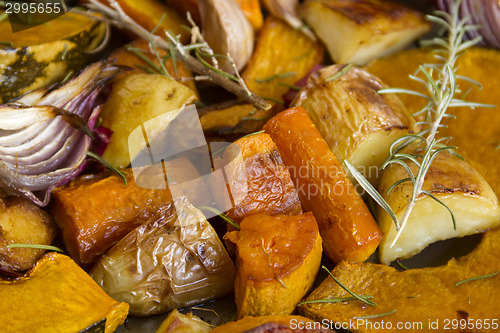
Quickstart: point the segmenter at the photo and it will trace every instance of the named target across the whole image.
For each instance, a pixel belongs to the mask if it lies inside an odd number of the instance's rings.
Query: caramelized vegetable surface
[[[87,330],[91,333],[96,325],[100,327],[100,332],[111,333],[126,320],[129,306],[125,303],[121,303],[114,300],[103,291],[75,262],[65,255],[54,253],[47,253],[39,260],[33,269],[24,276],[11,281],[7,280],[0,281],[0,296],[4,301],[0,302],[0,313],[2,313],[2,332],[51,332],[58,333],[79,332]]]
[[[358,294],[373,296],[370,300],[376,303],[376,306],[370,306],[358,301],[336,303],[308,304],[302,305],[299,309],[302,314],[317,320],[325,319],[340,323],[347,322],[355,317],[392,313],[388,315],[363,321],[353,332],[397,332],[396,323],[423,323],[420,327],[414,326],[404,332],[440,331],[438,332],[465,332],[458,325],[445,325],[453,320],[472,320],[475,326],[466,332],[498,332],[498,325],[491,326],[493,318],[498,323],[498,310],[500,306],[500,262],[498,256],[500,249],[500,229],[485,232],[481,242],[474,251],[465,257],[451,260],[447,265],[433,268],[413,269],[399,272],[391,267],[369,263],[359,264],[343,262],[332,270],[332,274],[349,289]],[[349,297],[351,296],[328,276],[305,300],[310,301],[330,298]],[[488,317],[490,325],[480,328],[475,324],[479,319],[482,323]],[[382,321],[391,323],[392,328],[379,329]],[[428,327],[430,321],[439,323],[434,329]],[[487,276],[494,274],[494,276],[473,280],[468,279]]]
[[[224,325],[215,328],[212,332],[215,333],[288,333],[292,332],[299,333],[332,333],[334,332],[319,325],[310,319],[301,316],[281,315],[276,315],[274,316],[263,316],[253,317],[249,316],[237,321],[230,322]]]
[[[343,260],[364,261],[374,252],[380,242],[381,234],[377,225],[356,189],[347,176],[317,129],[312,122],[304,108],[297,107],[283,111],[269,121],[264,128],[276,144],[285,164],[289,168],[292,179],[296,186],[300,198],[305,210],[313,212],[318,223],[323,242],[324,253],[335,262]]]
[[[54,220],[43,210],[28,200],[17,197],[3,198],[0,192],[0,269],[7,270],[20,271],[30,269],[43,254],[45,250],[24,248],[6,248],[10,244],[33,244],[50,245],[56,233],[56,226]]]
[[[241,221],[246,217],[256,214],[277,215],[281,214],[294,215],[302,213],[301,204],[288,170],[281,158],[276,146],[269,135],[264,133],[244,137],[234,142],[224,153],[224,159],[228,161],[234,160],[230,168],[226,168],[235,207],[227,212],[228,216],[237,222]]]
[[[240,223],[241,230],[232,232],[224,236],[237,245],[236,260],[237,273],[235,283],[235,299],[238,310],[238,319],[247,316],[280,315],[291,314],[302,297],[307,293],[314,283],[321,262],[322,246],[317,224],[312,213],[306,213],[294,216],[287,216],[281,215],[273,217],[260,214],[249,216]]]
[[[90,273],[93,279],[113,298],[130,304],[130,314],[144,316],[163,313],[178,308],[183,308],[215,299],[224,296],[233,290],[235,270],[234,265],[215,231],[205,218],[203,214],[188,202],[186,198],[181,197],[174,200],[175,210],[171,207],[162,208],[144,224],[135,229],[122,239],[102,257]]]

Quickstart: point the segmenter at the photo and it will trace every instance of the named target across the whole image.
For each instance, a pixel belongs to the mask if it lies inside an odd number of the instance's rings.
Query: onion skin
[[[459,10],[459,17],[462,18],[469,16],[468,24],[477,25],[482,27],[477,30],[469,31],[465,34],[468,39],[472,39],[480,35],[482,39],[481,45],[490,47],[500,49],[500,3],[496,0],[462,0]],[[436,0],[436,4],[439,9],[449,13],[451,12],[456,0]]]
[[[96,104],[101,91],[107,82],[116,76],[121,71],[119,67],[101,61],[88,66],[75,77],[63,85],[52,90],[46,89],[36,90],[0,106],[0,188],[9,194],[24,196],[40,206],[47,206],[51,190],[56,186],[64,184],[81,172],[88,151],[90,147],[92,134],[89,128],[94,128],[100,109]]]

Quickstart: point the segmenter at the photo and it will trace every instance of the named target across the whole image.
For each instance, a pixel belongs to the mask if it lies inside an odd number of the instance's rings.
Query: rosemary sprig
[[[378,305],[376,303],[367,299],[362,297],[362,296],[356,294],[339,281],[326,267],[326,266],[323,265],[322,267],[330,276],[339,286],[350,294],[355,298],[360,301],[368,305],[374,306]]]
[[[500,272],[500,271],[496,271],[498,272],[488,275],[481,276],[475,277],[474,277],[460,281],[455,284],[455,286],[458,286],[464,283],[466,283],[472,281],[489,278],[497,276]]]
[[[347,73],[353,66],[353,64],[351,63],[347,63],[349,64],[344,65],[341,70],[329,77],[324,81],[328,82],[333,81],[341,77]]]
[[[201,206],[203,207],[198,207],[199,209],[206,210],[210,211],[214,213],[220,217],[229,224],[236,228],[238,230],[240,230],[240,226],[225,214],[222,212],[212,207],[206,206]]]
[[[55,251],[63,253],[64,251],[58,247],[50,245],[38,244],[29,244],[13,243],[15,244],[10,244],[5,247],[8,248],[23,248],[40,249],[44,250]]]
[[[149,41],[151,46],[170,52],[174,51],[176,59],[183,62],[187,68],[200,75],[209,77],[214,82],[220,86],[251,103],[259,110],[268,110],[273,106],[260,97],[249,91],[239,77],[237,82],[234,81],[217,71],[214,71],[215,66],[207,66],[198,59],[190,54],[190,50],[185,48],[176,37],[167,31],[164,31],[166,40],[159,36],[153,34],[145,29],[129,17],[122,9],[116,0],[107,0],[111,8],[101,3],[97,0],[89,0],[86,6],[92,10],[101,13],[104,17],[99,19],[112,24],[120,28],[129,30],[145,40]],[[91,15],[83,12],[82,15]]]
[[[410,75],[410,79],[419,82],[425,87],[426,95],[412,90],[392,88],[379,90],[379,93],[403,93],[410,94],[424,98],[427,102],[426,106],[416,113],[415,116],[423,116],[424,120],[416,123],[421,129],[417,134],[407,135],[398,139],[391,145],[389,158],[382,167],[383,170],[389,166],[396,165],[403,167],[408,176],[400,180],[389,188],[389,192],[396,187],[404,183],[411,182],[413,186],[411,195],[401,220],[397,218],[394,212],[382,196],[371,188],[365,188],[367,182],[362,182],[359,178],[364,178],[358,171],[349,169],[353,174],[360,184],[391,217],[398,231],[390,247],[395,245],[402,233],[418,200],[422,196],[428,196],[442,205],[449,211],[454,228],[456,229],[455,218],[452,211],[448,207],[429,192],[423,189],[425,177],[437,155],[445,151],[453,153],[456,147],[444,145],[446,138],[436,139],[440,128],[444,127],[442,120],[451,116],[446,113],[450,107],[490,107],[491,105],[467,102],[456,97],[461,93],[458,80],[466,80],[473,83],[473,80],[456,75],[456,62],[459,56],[470,47],[477,44],[481,40],[481,36],[468,41],[463,41],[464,33],[478,28],[467,24],[468,18],[459,19],[459,11],[461,0],[457,0],[454,4],[450,14],[440,11],[436,12],[435,16],[427,15],[428,20],[444,28],[447,33],[447,37],[438,37],[421,43],[425,45],[439,47],[433,54],[439,63],[421,65],[414,75]],[[411,165],[418,167],[415,175],[412,171]],[[413,149],[408,152],[409,147]]]
[[[357,298],[353,297],[339,297],[341,298],[336,298],[320,299],[308,301],[301,302],[296,306],[299,306],[307,304],[326,303],[339,303],[358,300]],[[374,297],[370,295],[360,295],[362,298],[367,299],[371,299]]]
[[[287,87],[292,90],[296,91],[300,91],[302,88],[302,87],[295,85],[285,83],[281,82],[279,82],[278,85],[282,86]]]
[[[296,75],[296,73],[294,72],[286,72],[284,73],[280,73],[267,77],[258,79],[254,79],[255,82],[260,83],[265,83],[270,82],[276,79],[281,78],[287,78]]]
[[[383,317],[393,314],[397,312],[397,310],[392,310],[392,311],[380,314],[371,315],[363,316],[358,316],[352,318],[354,319],[371,319]]]
[[[94,153],[89,151],[86,155],[96,160],[105,166],[111,171],[118,175],[122,180],[123,181],[125,186],[127,186],[127,182],[126,175],[122,172],[106,161],[104,160],[98,155]]]

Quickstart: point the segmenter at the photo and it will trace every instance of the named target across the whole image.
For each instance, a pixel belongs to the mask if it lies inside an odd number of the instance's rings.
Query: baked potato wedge
[[[207,333],[211,331],[212,327],[210,325],[191,313],[191,312],[185,315],[180,313],[177,309],[174,309],[162,323],[155,333]]]
[[[309,78],[306,85],[297,95],[291,105],[304,107],[334,154],[341,163],[346,159],[368,178],[370,182],[376,186],[379,175],[379,167],[384,163],[388,156],[390,146],[396,139],[413,132],[415,121],[396,94],[379,94],[378,90],[387,87],[382,81],[364,70],[357,67],[348,68],[347,65],[331,65],[315,72]]]
[[[322,250],[321,239],[316,221],[312,213],[306,213],[301,215],[291,216],[279,215],[274,217],[258,214],[247,217],[240,224],[241,230],[228,233],[225,237],[236,244],[236,263],[237,271],[235,283],[235,299],[240,319],[247,316],[286,315],[291,314],[300,300],[309,290],[313,284],[320,266]]]
[[[402,49],[430,30],[431,26],[422,13],[391,1],[381,0],[307,0],[300,6],[299,13],[312,28],[316,34],[326,45],[330,55],[335,62],[340,64],[351,63],[358,65],[363,65],[373,59],[384,56]]]
[[[131,315],[146,316],[164,313],[177,308],[183,308],[225,296],[233,290],[235,271],[234,265],[215,231],[200,211],[190,204],[184,196],[174,200],[175,211],[172,206],[160,210],[145,223],[135,229],[123,238],[102,257],[89,274],[114,299],[129,303]]]
[[[380,242],[381,234],[380,230],[367,207],[323,138],[312,122],[304,108],[296,107],[284,111],[275,116],[264,126],[264,130],[269,134],[277,146],[284,163],[288,167],[304,209],[313,212],[319,226],[325,254],[336,263],[343,260],[358,261],[364,261],[374,252]]]
[[[428,196],[422,195],[417,201],[404,229],[400,231],[400,236],[394,244],[397,233],[394,223],[387,213],[379,207],[377,220],[383,233],[383,238],[379,248],[379,258],[381,263],[388,264],[397,259],[403,259],[413,256],[432,243],[442,240],[469,235],[500,226],[500,209],[496,195],[481,175],[466,162],[449,152],[443,152],[438,154],[428,171],[422,188],[438,199],[440,203]],[[400,164],[394,164],[384,170],[379,189],[380,193],[392,208],[400,221],[408,204],[408,198],[412,196],[413,185],[410,181],[396,186],[388,195],[388,190],[395,182],[409,176]],[[417,166],[411,162],[410,167],[413,173],[417,174]],[[449,212],[441,203],[447,206],[453,212],[455,223],[452,219]]]
[[[50,245],[56,233],[56,225],[53,219],[43,210],[27,199],[16,197],[3,198],[0,192],[0,269],[10,271],[21,271],[30,269],[43,254],[46,250],[26,248],[6,248],[10,244],[31,244]]]

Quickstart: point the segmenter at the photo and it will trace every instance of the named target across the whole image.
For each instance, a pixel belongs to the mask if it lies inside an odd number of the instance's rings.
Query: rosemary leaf
[[[355,298],[360,301],[368,305],[374,306],[378,305],[374,302],[364,298],[361,296],[356,294],[349,289],[336,278],[326,267],[326,266],[323,265],[322,267],[330,276],[339,286],[350,294]]]
[[[329,82],[330,82],[335,80],[341,77],[347,73],[353,66],[353,64],[351,63],[349,63],[345,65],[344,64],[343,68],[336,73],[329,77],[324,81]]]
[[[104,160],[98,155],[92,152],[88,151],[86,155],[96,160],[105,166],[111,171],[118,175],[122,180],[123,181],[125,186],[127,186],[127,180],[125,174]]]
[[[13,46],[13,43],[9,41],[0,41],[0,45],[5,45],[11,47]]]
[[[292,90],[297,91],[299,91],[303,88],[301,87],[296,85],[286,84],[288,83],[279,82],[278,85],[287,87],[291,89]]]
[[[290,77],[296,75],[296,73],[294,72],[284,72],[286,73],[281,73],[277,74],[264,78],[258,79],[254,79],[255,82],[260,83],[265,83],[270,82],[276,79],[281,78],[285,78]]]
[[[206,206],[198,207],[198,208],[210,211],[216,214],[224,220],[229,224],[236,228],[238,230],[240,230],[240,226],[225,214],[222,212],[212,207]]]
[[[5,247],[8,248],[23,248],[40,249],[52,251],[55,251],[63,253],[64,251],[58,247],[50,245],[36,244],[25,244],[13,243],[15,244],[10,244]]]
[[[465,283],[477,280],[489,278],[497,276],[500,272],[500,271],[496,271],[498,272],[488,275],[480,276],[467,279],[460,281],[455,284],[455,286],[458,286],[464,283]]]
[[[397,312],[397,310],[392,310],[392,311],[385,313],[372,315],[362,316],[358,316],[352,318],[354,319],[371,319],[383,317],[393,314]]]
[[[307,301],[301,302],[296,306],[299,306],[307,304],[326,303],[339,303],[358,300],[357,298],[353,297],[342,297],[340,298],[336,298],[322,299]],[[371,299],[374,297],[370,295],[361,295],[359,296],[365,299]]]
[[[425,190],[422,191],[422,192],[440,204],[448,210],[451,216],[454,230],[456,230],[456,220],[454,215],[451,209],[444,203],[432,194],[429,192]]]
[[[269,97],[261,97],[265,100],[269,101],[282,105],[284,105],[284,101]]]

